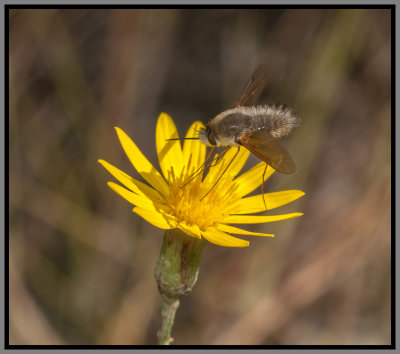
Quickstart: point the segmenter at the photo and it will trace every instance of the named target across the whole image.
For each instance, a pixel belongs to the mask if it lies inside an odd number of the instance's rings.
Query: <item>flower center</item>
[[[224,172],[226,165],[223,159],[218,165],[212,168],[202,181],[203,172],[189,182],[194,176],[195,169],[190,167],[190,163],[183,170],[179,177],[175,176],[174,171],[172,166],[169,175],[170,196],[167,203],[171,209],[171,213],[179,219],[189,225],[197,225],[203,230],[210,226],[223,221],[224,218],[229,215],[233,205],[241,198],[236,194],[237,184],[232,181],[232,177],[228,172]]]

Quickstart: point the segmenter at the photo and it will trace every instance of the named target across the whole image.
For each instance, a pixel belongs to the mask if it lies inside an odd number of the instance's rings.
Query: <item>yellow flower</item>
[[[247,160],[249,153],[247,149],[241,148],[239,153],[213,189],[211,189],[237,151],[237,147],[232,147],[221,159],[215,167],[211,167],[206,176],[202,174],[183,186],[195,172],[203,165],[206,155],[206,146],[198,140],[185,140],[182,148],[179,140],[170,141],[166,139],[178,138],[177,130],[170,116],[161,112],[156,129],[156,147],[162,174],[150,163],[130,138],[120,128],[116,128],[119,139],[125,152],[132,164],[149,185],[135,179],[103,160],[98,160],[125,188],[113,182],[107,182],[111,189],[134,205],[133,212],[160,229],[180,229],[188,235],[199,239],[204,238],[210,242],[221,246],[238,247],[245,247],[249,245],[248,241],[231,236],[231,234],[274,237],[274,235],[247,231],[228,224],[244,224],[263,223],[293,218],[302,215],[302,213],[292,213],[280,215],[246,215],[265,211],[264,201],[261,194],[249,197],[244,197],[261,185],[265,164],[261,162],[241,175],[237,176]],[[297,190],[288,190],[264,194],[268,211],[293,201],[304,195],[304,192]],[[186,138],[196,137],[199,129],[203,127],[202,122],[195,122],[188,131]],[[274,171],[269,165],[265,174],[265,180],[271,176]]]

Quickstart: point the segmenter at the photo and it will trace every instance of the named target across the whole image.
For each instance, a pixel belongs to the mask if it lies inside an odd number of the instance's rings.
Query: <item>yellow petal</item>
[[[303,213],[289,213],[289,214],[265,216],[243,215],[231,215],[227,217],[223,220],[224,223],[235,224],[242,224],[263,223],[272,222],[276,221],[289,219],[297,217],[303,215]]]
[[[228,225],[223,224],[219,224],[217,227],[218,230],[229,233],[245,235],[256,236],[261,236],[274,237],[274,234],[269,234],[252,232],[238,228]]]
[[[173,217],[159,212],[151,211],[137,207],[136,206],[133,210],[133,211],[145,220],[155,226],[161,229],[172,229],[177,227],[177,224]]]
[[[161,113],[158,119],[156,129],[156,145],[159,162],[162,171],[166,179],[169,179],[169,175],[171,167],[173,167],[175,176],[179,176],[181,172],[183,165],[183,161],[181,145],[179,140],[167,141],[167,139],[175,139],[179,138],[177,130],[174,123],[172,119],[169,115],[165,113]]]
[[[299,198],[305,194],[305,193],[299,190],[288,190],[284,191],[281,191],[269,193],[264,194],[267,210],[271,210],[273,209],[289,203]],[[231,209],[231,214],[250,214],[265,211],[265,207],[262,195],[258,195],[240,199]]]
[[[150,184],[164,196],[169,196],[169,188],[167,183],[161,175],[153,166],[141,152],[136,145],[128,136],[124,131],[117,127],[114,129],[116,129],[119,139],[124,150],[130,161],[135,168],[148,183]]]
[[[178,225],[179,228],[184,232],[190,236],[200,239],[201,239],[201,232],[198,226],[196,225],[194,225],[190,226],[185,223],[181,222]]]
[[[246,172],[241,175],[234,180],[238,185],[237,191],[238,195],[243,196],[248,194],[262,184],[263,180],[263,175],[265,168],[266,164],[265,162],[261,162],[250,169]],[[268,166],[264,176],[264,181],[268,179],[275,171],[272,167]]]
[[[205,159],[206,153],[206,145],[200,142],[200,140],[194,140],[190,139],[184,141],[183,150],[183,160],[185,165],[188,165],[190,160],[190,166],[193,166],[195,171],[203,164]],[[191,126],[186,134],[186,138],[192,138],[198,136],[198,130],[205,127],[202,122],[196,121]]]
[[[221,246],[230,247],[247,247],[249,244],[249,242],[245,240],[240,239],[233,237],[226,233],[218,230],[214,228],[208,228],[207,230],[202,232],[202,236],[210,242]]]
[[[97,161],[104,166],[116,179],[132,191],[136,193],[147,197],[153,200],[162,202],[163,200],[159,192],[147,185],[131,177],[125,173],[114,166],[105,161],[101,159]]]
[[[123,187],[117,184],[112,182],[107,182],[108,186],[115,192],[121,196],[130,203],[143,209],[159,212],[158,211],[164,206],[159,204],[155,204],[152,200],[144,196],[134,193]]]

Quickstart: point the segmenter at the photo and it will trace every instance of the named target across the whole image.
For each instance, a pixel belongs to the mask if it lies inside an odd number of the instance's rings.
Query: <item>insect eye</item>
[[[211,130],[212,129],[208,129],[207,133],[207,137],[208,139],[210,144],[213,145],[217,145],[216,141],[215,136]]]

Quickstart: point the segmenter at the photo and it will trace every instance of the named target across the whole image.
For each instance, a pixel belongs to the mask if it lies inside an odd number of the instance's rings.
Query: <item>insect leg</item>
[[[189,176],[189,180],[186,183],[182,185],[182,189],[183,188],[194,179],[201,173],[207,169],[213,167],[217,165],[221,162],[223,157],[229,149],[228,145],[221,153],[217,158],[215,163],[213,164],[214,161],[212,159],[207,165],[207,161],[211,158],[212,151],[213,151],[215,147],[211,147],[211,149],[205,161],[196,172]]]
[[[262,187],[262,194],[264,205],[266,210],[268,210],[267,207],[264,194],[264,182],[265,174],[268,166],[267,162],[263,173],[262,180],[261,189]]]
[[[219,181],[230,166],[238,154],[240,150],[240,146],[238,146],[238,150],[237,151],[227,166],[217,180],[212,187],[200,200],[200,201],[204,199],[213,189]],[[224,153],[228,150],[227,149],[223,151],[225,152]]]
[[[213,161],[212,161],[204,168],[207,169],[211,167],[213,167],[217,165],[221,162],[223,157],[230,148],[228,145],[227,147],[225,147],[223,151],[219,154],[214,164],[213,165]]]
[[[207,168],[207,164],[215,148],[216,147],[212,146],[205,160],[197,170],[190,176],[189,175],[189,180],[184,184],[182,185],[182,189],[183,188],[194,179],[202,172]]]

